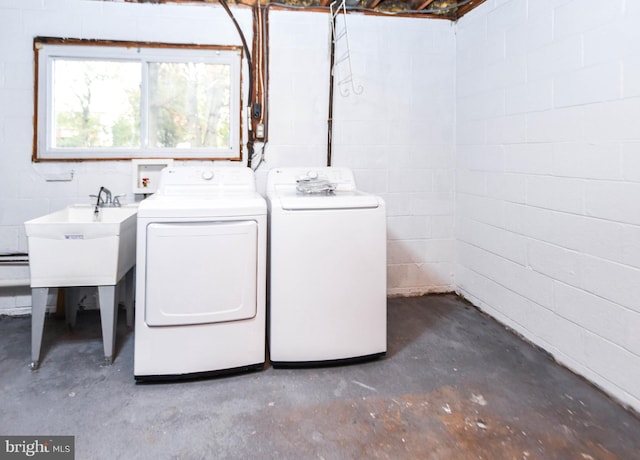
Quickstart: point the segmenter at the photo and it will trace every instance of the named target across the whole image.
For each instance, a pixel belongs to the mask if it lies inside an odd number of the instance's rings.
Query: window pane
[[[184,63],[154,62],[149,64],[149,116],[148,127],[150,147],[191,148],[231,148],[230,132],[231,67],[226,64]]]
[[[141,64],[136,62],[53,59],[53,135],[52,144],[54,148],[89,148],[140,147],[140,96]]]

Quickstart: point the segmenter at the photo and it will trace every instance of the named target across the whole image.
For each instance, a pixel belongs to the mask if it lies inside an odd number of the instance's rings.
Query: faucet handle
[[[95,199],[99,198],[99,203],[104,203],[104,200],[99,195],[91,194],[90,193],[89,197]]]
[[[120,197],[121,198],[126,196],[126,194],[121,194],[123,195],[118,195],[114,196],[113,201],[113,203],[112,203],[114,207],[121,207]]]

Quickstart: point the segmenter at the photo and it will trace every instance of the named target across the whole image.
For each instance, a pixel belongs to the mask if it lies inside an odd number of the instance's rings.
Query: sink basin
[[[29,261],[31,276],[31,287],[89,286],[114,285],[135,265],[135,256],[137,204],[111,208],[100,208],[98,221],[94,219],[94,207],[90,205],[71,205],[59,211],[25,222],[29,248]]]

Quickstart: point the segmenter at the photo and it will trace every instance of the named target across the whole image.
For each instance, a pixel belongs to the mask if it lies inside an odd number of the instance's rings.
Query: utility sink
[[[128,298],[127,313],[127,323],[131,328],[133,316],[133,269],[136,259],[136,241],[137,205],[117,207],[100,207],[96,217],[94,205],[71,205],[59,211],[25,222],[29,249],[30,283],[32,290],[32,356],[31,369],[36,370],[39,366],[40,354],[48,291],[52,287],[97,286],[102,329],[105,362],[111,364],[115,351],[115,337],[118,307],[118,287],[124,287]],[[67,322],[73,326],[77,308],[67,305],[66,312]]]
[[[94,205],[71,205],[59,211],[25,222],[29,248],[29,262],[31,274],[31,287],[81,286],[114,285],[135,265],[135,252],[137,205],[99,208],[98,219],[94,216]]]

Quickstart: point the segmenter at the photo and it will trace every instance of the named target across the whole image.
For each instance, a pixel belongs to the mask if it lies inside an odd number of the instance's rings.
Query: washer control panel
[[[298,181],[303,180],[313,180],[320,179],[325,180],[335,185],[336,190],[351,191],[356,190],[356,185],[353,173],[350,169],[339,167],[321,167],[317,168],[281,168],[270,170],[267,180],[267,190],[272,190],[286,188],[296,188]]]

